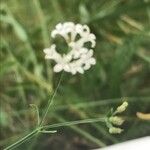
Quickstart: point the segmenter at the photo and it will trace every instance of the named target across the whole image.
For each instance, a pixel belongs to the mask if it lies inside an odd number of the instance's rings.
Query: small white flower
[[[90,30],[88,26],[87,25],[75,24],[72,22],[68,22],[64,23],[61,23],[57,24],[55,28],[51,33],[51,37],[54,38],[58,35],[62,36],[65,40],[66,41],[68,46],[71,50],[66,54],[61,55],[61,54],[57,52],[55,44],[51,45],[51,47],[49,48],[44,49],[45,57],[45,59],[51,59],[55,61],[56,63],[56,65],[54,67],[54,72],[59,72],[63,70],[72,74],[80,73],[83,74],[84,72],[84,70],[88,70],[91,66],[96,64],[96,61],[94,57],[93,56],[93,50],[85,47],[85,43],[89,42],[90,44],[91,42],[91,48],[94,48],[96,44],[95,39],[96,41],[96,38],[94,34],[90,33]]]

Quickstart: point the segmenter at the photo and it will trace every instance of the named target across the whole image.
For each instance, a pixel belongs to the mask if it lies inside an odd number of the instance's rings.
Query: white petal
[[[79,73],[83,74],[84,72],[83,68],[82,67],[78,67],[77,70]]]
[[[89,27],[86,25],[83,26],[83,31],[89,33],[90,31]]]
[[[84,69],[84,70],[88,70],[91,66],[90,64],[85,64]]]
[[[63,27],[64,26],[60,23],[56,25],[56,29],[59,30],[61,30]]]
[[[78,33],[82,33],[83,32],[82,25],[78,24],[77,24],[75,28],[76,28],[76,32]]]
[[[69,72],[70,72],[70,68],[68,64],[66,65],[64,65],[64,71]]]
[[[90,61],[90,64],[95,65],[96,63],[96,59],[94,58],[92,58],[88,61]]]
[[[62,64],[56,64],[54,67],[54,72],[59,72],[63,70],[63,68]]]
[[[57,30],[53,30],[51,33],[51,37],[54,38],[55,38],[58,33],[58,31]]]
[[[43,50],[45,54],[49,53],[51,49],[50,48],[46,48]]]

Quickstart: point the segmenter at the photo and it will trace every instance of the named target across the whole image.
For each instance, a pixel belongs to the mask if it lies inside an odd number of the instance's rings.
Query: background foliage
[[[57,133],[50,135],[41,135],[21,145],[18,149],[45,149],[51,146],[51,149],[59,149],[63,147],[65,150],[70,148],[79,150],[100,147],[147,135],[150,133],[150,123],[147,121],[142,121],[136,118],[136,111],[147,112],[150,110],[150,53],[150,29],[150,4],[149,0],[56,0],[1,0],[0,17],[1,38],[0,43],[1,52],[0,67],[0,81],[1,85],[0,89],[1,109],[0,121],[1,129],[1,139],[0,143],[1,147],[8,145],[12,143],[30,131],[36,124],[35,110],[30,109],[29,104],[34,103],[39,107],[41,116],[45,109],[48,101],[59,80],[60,74],[53,73],[50,61],[45,61],[43,51],[44,48],[49,46],[52,42],[50,38],[50,32],[58,22],[72,21],[76,23],[80,23],[89,25],[92,32],[97,36],[97,44],[95,50],[95,56],[98,63],[83,75],[77,75],[73,76],[66,73],[63,76],[63,80],[47,118],[47,124],[87,118],[92,118],[105,115],[109,111],[111,107],[116,106],[121,103],[121,97],[128,97],[129,107],[126,115],[127,121],[124,126],[125,132],[120,135],[110,135],[104,123],[95,123],[79,126],[72,126],[69,128],[59,128]]]

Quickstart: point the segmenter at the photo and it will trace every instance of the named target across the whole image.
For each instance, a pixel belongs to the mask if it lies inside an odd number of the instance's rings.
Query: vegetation
[[[64,148],[64,150],[71,149],[80,150],[106,146],[112,144],[148,135],[150,132],[150,122],[146,120],[140,120],[136,115],[137,112],[141,112],[148,113],[150,109],[150,84],[149,80],[150,72],[150,27],[150,0],[58,0],[1,0],[0,15],[0,23],[1,35],[0,46],[1,50],[0,61],[0,89],[1,109],[0,116],[1,136],[0,146],[3,148],[17,141],[29,133],[31,133],[37,124],[37,110],[39,110],[39,120],[44,115],[49,100],[53,94],[62,75],[62,79],[45,120],[45,125],[51,125],[58,123],[57,129],[54,125],[52,131],[57,130],[57,133],[40,134],[29,139],[16,148],[21,150],[26,149],[48,149],[55,150]],[[50,46],[53,41],[50,39],[50,33],[54,28],[57,23],[71,21],[76,23],[87,24],[96,36],[96,47],[94,50],[94,56],[97,61],[96,65],[82,75],[81,74],[73,75],[66,73],[54,73],[52,69],[53,63],[44,59],[43,49]],[[81,125],[77,123],[70,125],[66,122],[106,116],[112,107],[116,107],[122,103],[123,97],[125,97],[129,104],[127,111],[123,115],[127,122],[123,124],[124,132],[118,135],[113,135],[109,133],[105,123],[101,122],[90,121],[90,123]]]

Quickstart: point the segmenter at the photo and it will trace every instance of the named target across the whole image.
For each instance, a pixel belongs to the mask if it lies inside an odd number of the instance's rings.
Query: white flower
[[[63,70],[72,74],[76,74],[77,72],[83,74],[84,72],[84,70],[88,70],[91,66],[96,64],[96,61],[94,57],[93,56],[93,50],[85,47],[85,43],[89,42],[90,44],[91,42],[91,48],[94,48],[96,44],[95,39],[96,41],[96,38],[94,34],[90,33],[90,30],[88,26],[87,25],[75,24],[72,22],[67,22],[65,23],[61,23],[57,24],[55,28],[51,33],[51,37],[54,38],[58,35],[62,36],[65,40],[66,41],[68,46],[71,50],[66,54],[61,55],[61,54],[57,52],[55,44],[51,45],[51,47],[49,48],[44,49],[45,57],[45,59],[51,59],[55,61],[56,63],[56,65],[54,67],[54,72],[59,72]]]

